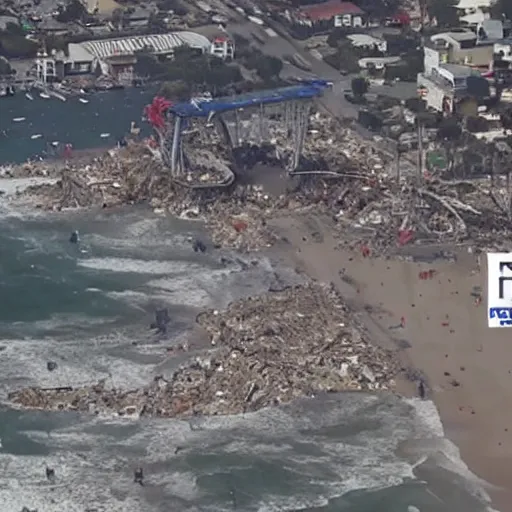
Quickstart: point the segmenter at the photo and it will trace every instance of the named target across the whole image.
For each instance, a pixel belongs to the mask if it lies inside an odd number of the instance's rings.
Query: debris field
[[[194,357],[169,377],[157,376],[145,389],[125,390],[109,388],[104,380],[91,386],[77,388],[69,387],[47,389],[27,388],[10,393],[9,398],[12,402],[26,408],[69,410],[94,413],[109,413],[177,417],[198,414],[204,415],[231,414],[251,411],[321,392],[335,392],[345,390],[385,390],[394,388],[394,377],[401,371],[398,359],[393,353],[368,343],[363,330],[351,316],[350,312],[332,286],[309,284],[268,293],[259,297],[243,299],[230,304],[225,311],[210,310],[200,314],[196,320],[210,336],[211,346],[203,355]]]
[[[209,226],[215,246],[251,251],[268,247],[278,240],[270,228],[273,217],[314,209],[315,213],[329,215],[335,222],[334,230],[343,244],[362,245],[371,249],[371,253],[385,254],[407,244],[454,243],[471,243],[482,249],[501,249],[508,238],[512,219],[511,180],[501,171],[488,176],[460,180],[441,172],[399,172],[391,154],[357,135],[352,129],[333,119],[317,113],[311,116],[309,130],[305,143],[302,171],[281,175],[287,184],[283,193],[268,193],[262,184],[237,181],[226,186],[223,180],[231,171],[224,146],[211,130],[205,134],[195,128],[186,139],[198,173],[189,172],[179,179],[173,178],[157,151],[133,140],[124,148],[113,150],[84,166],[70,165],[59,170],[60,180],[56,185],[40,185],[25,191],[40,208],[57,210],[80,207],[105,207],[146,202],[159,214],[169,213],[182,217],[204,219]],[[237,147],[242,173],[252,173],[246,167],[259,162],[275,166],[279,147],[287,144],[279,123],[268,122],[272,145]],[[18,168],[12,175],[24,174]]]

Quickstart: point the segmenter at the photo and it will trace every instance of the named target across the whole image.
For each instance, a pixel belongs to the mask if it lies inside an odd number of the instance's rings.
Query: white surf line
[[[426,486],[426,491],[441,503],[444,504],[446,504],[446,502],[440,498],[432,491],[427,487]]]
[[[52,185],[59,181],[55,178],[37,177],[33,177],[29,178],[0,178],[0,189],[6,196],[10,196],[23,191],[31,186],[48,184]]]
[[[423,455],[418,461],[412,465],[412,468],[413,470],[420,465],[425,462],[428,458],[428,456],[427,455]]]

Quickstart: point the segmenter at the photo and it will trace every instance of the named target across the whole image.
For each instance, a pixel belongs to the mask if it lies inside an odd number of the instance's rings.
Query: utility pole
[[[418,182],[418,186],[420,186],[422,182],[423,176],[423,132],[424,132],[423,128],[423,124],[421,120],[418,120],[417,132],[418,142],[418,158],[417,162]]]
[[[396,151],[396,176],[397,184],[399,187],[400,183],[401,176],[400,169],[400,160],[401,154],[399,142],[397,140]]]

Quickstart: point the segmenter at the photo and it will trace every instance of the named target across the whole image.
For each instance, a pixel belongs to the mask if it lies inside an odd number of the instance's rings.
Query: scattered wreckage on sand
[[[352,317],[349,310],[333,287],[311,284],[287,288],[258,297],[239,300],[229,305],[225,311],[209,310],[198,315],[197,322],[209,335],[210,348],[199,356],[193,356],[170,376],[158,376],[145,388],[133,390],[125,390],[108,387],[105,380],[90,386],[75,388],[71,386],[51,389],[27,388],[10,393],[9,398],[13,403],[26,408],[58,410],[73,410],[90,413],[116,413],[120,415],[145,415],[167,417],[182,417],[194,415],[232,414],[257,410],[263,407],[287,402],[298,397],[313,396],[317,393],[347,390],[393,390],[395,377],[401,369],[396,354],[371,344],[362,328]],[[170,358],[173,350],[180,351],[180,347],[170,348]]]
[[[275,145],[237,147],[235,156],[239,179],[225,187],[215,186],[223,181],[225,171],[197,163],[199,171],[186,177],[185,184],[174,181],[164,164],[143,144],[135,143],[94,158],[87,165],[70,163],[57,171],[58,183],[29,187],[18,200],[27,200],[43,209],[58,210],[81,207],[105,207],[146,202],[159,214],[169,213],[185,218],[203,219],[209,225],[215,245],[250,251],[272,246],[277,239],[271,228],[273,218],[293,213],[308,211],[327,215],[335,221],[335,230],[343,244],[364,245],[381,254],[407,244],[468,242],[480,247],[498,247],[509,232],[512,218],[512,192],[506,166],[492,166],[489,174],[457,179],[447,173],[425,172],[420,175],[411,168],[408,172],[400,171],[393,152],[360,137],[351,127],[317,113],[312,116],[303,154],[303,170],[290,173],[278,168],[277,148],[284,138],[277,128],[273,134]],[[198,163],[210,161],[205,155],[214,154],[229,164],[225,151],[215,137],[203,137],[200,130],[194,130],[190,142],[196,149]],[[271,189],[259,173],[263,165],[281,175],[282,186],[280,190]],[[15,169],[14,176],[37,173],[37,164]],[[53,174],[46,167],[43,175]]]

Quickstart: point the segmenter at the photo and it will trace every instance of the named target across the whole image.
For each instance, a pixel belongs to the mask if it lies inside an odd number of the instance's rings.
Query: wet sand
[[[320,281],[334,283],[355,310],[359,312],[376,342],[391,348],[399,348],[405,365],[411,365],[424,374],[430,387],[430,393],[439,410],[447,436],[460,448],[463,459],[475,474],[491,484],[488,490],[495,508],[503,512],[512,510],[512,475],[509,470],[512,459],[512,386],[512,353],[511,332],[507,329],[488,329],[485,311],[487,278],[484,255],[479,270],[476,257],[463,248],[458,252],[458,262],[415,263],[397,260],[368,259],[357,253],[336,249],[339,242],[332,237],[328,220],[308,216],[299,218],[280,218],[273,222],[279,235],[287,238],[276,249],[279,256]],[[415,393],[415,385],[405,380],[399,384],[399,392]],[[475,285],[482,288],[483,301],[478,305],[471,294]],[[418,273],[432,269],[437,272],[432,280],[420,280]],[[398,327],[403,316],[405,328]]]

